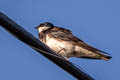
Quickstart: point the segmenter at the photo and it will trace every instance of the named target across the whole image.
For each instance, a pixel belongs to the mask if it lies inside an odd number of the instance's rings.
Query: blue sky
[[[0,0],[0,11],[4,12],[6,14],[27,30],[37,37],[37,31],[33,28],[38,25],[42,22],[44,22],[48,21],[54,23],[55,25],[63,27],[72,30],[74,34],[75,35],[89,44],[97,48],[107,52],[110,53],[113,58],[109,61],[96,60],[80,59],[74,58],[70,59],[70,61],[80,66],[86,71],[94,78],[97,80],[119,80],[120,78],[119,73],[120,75],[119,67],[120,69],[120,62],[117,62],[120,60],[119,55],[120,57],[120,36],[119,38],[120,30],[120,4],[119,6],[120,1],[118,0]],[[75,78],[70,75],[38,53],[29,47],[25,44],[16,39],[5,31],[5,30],[0,27],[0,80],[75,80]]]

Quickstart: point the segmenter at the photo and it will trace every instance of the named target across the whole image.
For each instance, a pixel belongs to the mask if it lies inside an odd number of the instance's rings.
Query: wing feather
[[[72,31],[62,28],[56,27],[55,27],[49,31],[48,34],[50,34],[50,36],[55,38],[59,40],[69,41],[77,45],[78,46],[79,46],[90,51],[95,53],[96,54],[103,56],[109,57],[109,56],[105,54],[109,54],[107,53],[102,51],[87,44],[83,41],[78,38],[72,34]]]

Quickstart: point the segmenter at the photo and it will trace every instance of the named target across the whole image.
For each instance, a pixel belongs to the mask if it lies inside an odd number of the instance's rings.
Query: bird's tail
[[[99,50],[99,51],[92,52],[96,54],[96,58],[107,61],[111,59],[112,57],[107,53]]]
[[[108,55],[100,55],[92,56],[88,55],[90,56],[81,56],[77,58],[81,58],[92,59],[96,59],[103,60],[107,61],[111,59],[112,57]]]
[[[105,60],[106,61],[110,60],[112,58],[108,53],[100,51],[95,51],[93,52],[89,53],[91,54],[84,54],[82,57],[80,54],[79,58],[94,59]]]
[[[112,57],[108,54],[104,52],[98,52],[98,53],[101,57],[102,60],[106,60],[107,61],[111,59]]]

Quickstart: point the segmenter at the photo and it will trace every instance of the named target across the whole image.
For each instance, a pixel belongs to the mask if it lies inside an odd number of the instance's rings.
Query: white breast
[[[60,53],[58,54],[60,54],[67,57],[70,56],[71,56],[71,55],[74,51],[74,46],[70,43],[67,41],[60,41],[56,39],[52,38],[51,38],[48,36],[46,36],[46,43],[45,44],[47,45],[52,49],[57,52],[59,52],[60,51]],[[62,49],[66,49],[61,51],[60,50]]]

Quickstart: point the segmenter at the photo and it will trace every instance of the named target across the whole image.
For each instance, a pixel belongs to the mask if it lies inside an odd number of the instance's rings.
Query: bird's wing
[[[104,57],[104,56],[108,58],[112,58],[108,55],[108,53],[102,51],[87,44],[83,41],[78,38],[71,33],[66,33],[62,31],[55,31],[50,34],[55,38],[60,40],[69,41],[75,43],[76,45],[81,47],[85,49],[95,53],[96,54],[100,55]]]
[[[87,44],[83,41],[78,38],[72,34],[66,34],[66,33],[59,31],[61,32],[57,31],[59,32],[52,32],[51,35],[55,38],[60,40],[69,41],[76,43],[76,45],[86,49],[90,51],[95,52],[100,51],[98,52],[102,52],[104,51],[101,51]],[[105,53],[106,52],[104,52],[104,53]]]
[[[51,35],[55,38],[61,40],[74,42],[79,42],[77,41],[82,42],[85,43],[83,41],[74,36],[70,33],[67,33],[59,31],[57,32],[52,32]]]
[[[71,33],[73,32],[69,30],[64,28],[55,27],[50,30],[51,32],[47,33],[49,34],[49,33],[55,38],[61,40],[67,41],[78,42],[79,41],[84,43],[84,42],[76,37]]]
[[[93,47],[89,45],[84,42],[85,43],[79,42],[78,41],[78,45],[83,48],[92,52],[95,54],[99,54],[97,55],[101,56],[101,59],[106,60],[108,60],[112,58],[109,54],[105,52]],[[82,57],[85,58],[91,58],[91,57]],[[95,57],[92,57],[92,59],[93,58]],[[95,58],[95,59],[96,59],[97,58]]]
[[[102,51],[89,45],[84,42],[85,43],[78,42],[78,45],[88,50],[96,53],[101,52],[99,53],[109,54],[107,53]]]

